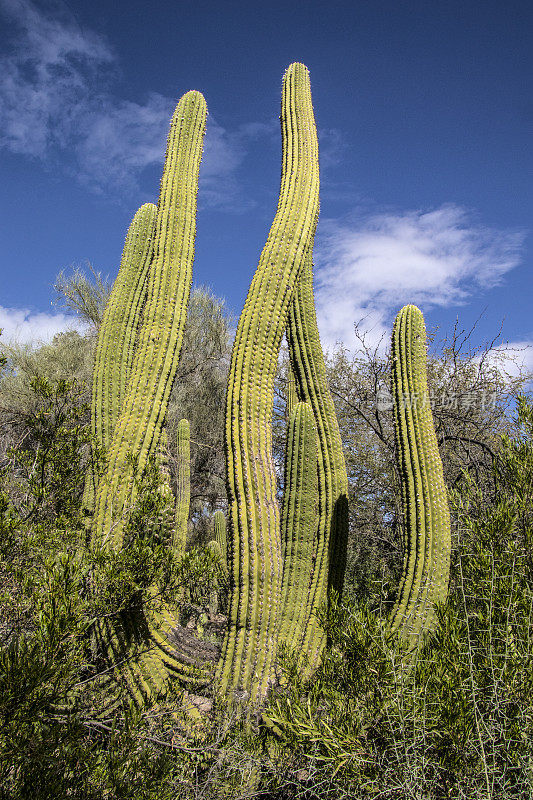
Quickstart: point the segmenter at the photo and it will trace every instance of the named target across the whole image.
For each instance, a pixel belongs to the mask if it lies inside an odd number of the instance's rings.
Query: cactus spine
[[[98,486],[93,531],[96,540],[116,547],[121,545],[124,511],[132,500],[132,467],[129,461],[132,457],[137,460],[139,469],[143,468],[149,455],[158,445],[181,347],[191,282],[196,222],[196,196],[206,114],[205,100],[199,92],[192,91],[184,95],[179,102],[171,123],[156,219],[154,253],[148,276],[149,293],[140,328],[135,363],[130,376],[121,414],[116,426],[109,452],[107,470]]]
[[[218,671],[220,686],[223,691],[238,689],[249,692],[252,700],[265,695],[271,678],[277,640],[278,611],[281,582],[279,511],[276,499],[275,473],[272,457],[272,436],[271,425],[274,380],[281,341],[295,287],[301,273],[304,256],[313,239],[318,213],[318,147],[312,106],[308,70],[298,63],[290,65],[284,76],[281,117],[283,149],[281,186],[277,212],[264,248],[239,321],[232,353],[226,404],[226,438],[227,478],[233,565],[228,627]]]
[[[401,479],[402,501],[405,552],[403,572],[397,600],[390,617],[390,630],[400,630],[414,646],[433,623],[435,603],[446,599],[450,564],[450,518],[440,456],[430,407],[427,380],[426,332],[422,314],[416,306],[408,305],[401,309],[395,320],[392,339],[393,362],[392,385],[395,432]]]
[[[297,403],[293,409],[289,423],[286,450],[284,493],[281,520],[281,535],[283,562],[281,601],[280,642],[300,649],[308,613],[307,604],[312,570],[317,521],[318,479],[317,472],[317,432],[311,407],[308,403]]]
[[[178,553],[184,553],[187,542],[187,527],[190,504],[190,427],[187,419],[181,419],[178,424],[177,433],[177,483],[174,546]]]
[[[153,251],[155,221],[157,208],[153,203],[146,203],[136,212],[127,233],[118,274],[105,308],[96,346],[92,394],[92,432],[96,441],[105,451],[109,449],[116,424],[119,418],[127,382],[131,371],[141,311],[146,298],[147,288],[147,275]],[[92,513],[95,488],[95,477],[91,470],[87,476],[82,507]]]
[[[318,478],[319,518],[314,550],[314,567],[307,590],[305,636],[303,649],[312,667],[316,663],[324,644],[324,636],[315,614],[327,597],[328,585],[341,593],[345,567],[348,530],[347,477],[340,433],[333,402],[327,382],[324,358],[320,342],[313,296],[312,249],[306,251],[305,265],[290,308],[287,335],[292,370],[295,376],[298,398],[311,406],[318,432]]]

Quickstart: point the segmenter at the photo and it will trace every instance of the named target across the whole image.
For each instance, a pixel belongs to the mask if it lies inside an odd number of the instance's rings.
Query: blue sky
[[[429,325],[450,332],[456,317],[467,328],[482,314],[473,340],[479,343],[494,337],[503,322],[503,339],[515,343],[533,343],[532,297],[533,9],[530,2],[360,0],[356,2],[181,2],[55,2],[0,0],[0,176],[2,285],[0,323],[7,335],[47,337],[68,323],[53,305],[52,283],[59,270],[88,263],[113,279],[118,267],[124,236],[133,214],[144,201],[156,201],[168,122],[178,98],[190,88],[205,93],[209,116],[201,174],[194,280],[226,298],[229,309],[239,314],[275,209],[280,169],[279,103],[282,72],[294,60],[309,66],[321,153],[321,214],[315,252],[317,304],[323,343],[330,348],[338,339],[353,347],[353,322],[361,319],[371,341],[389,333],[394,314],[406,301],[420,304]],[[528,350],[520,356],[533,366]]]

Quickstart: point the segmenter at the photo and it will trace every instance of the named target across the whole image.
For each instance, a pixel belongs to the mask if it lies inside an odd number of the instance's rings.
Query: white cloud
[[[27,0],[1,0],[0,7],[6,17],[18,26],[19,34],[12,52],[0,60],[0,143],[11,151],[37,157],[44,157],[51,145],[62,145],[74,135],[80,112],[89,101],[92,81],[102,66],[114,60],[111,52],[102,38],[91,32],[81,30],[73,19],[54,19],[40,11],[35,5]]]
[[[137,190],[137,175],[144,167],[163,162],[169,123],[175,104],[170,100],[156,93],[151,93],[144,105],[127,101],[114,101],[109,97],[101,98],[100,108],[94,111],[86,107],[84,135],[74,144],[77,157],[78,177],[93,189],[122,189]]]
[[[342,223],[331,220],[321,222],[317,239],[316,301],[321,335],[325,348],[332,348],[338,340],[350,347],[355,343],[353,330],[354,322],[363,321],[363,327],[376,345],[383,337],[388,337],[393,316],[402,305],[411,302],[424,307],[457,305],[465,302],[472,292],[492,287],[519,262],[524,233],[518,231],[498,230],[479,224],[463,209],[454,205],[446,205],[430,212],[414,211],[376,215]]]
[[[116,56],[102,37],[90,30],[82,29],[62,7],[53,4],[45,13],[29,0],[0,0],[0,10],[19,31],[11,51],[0,58],[0,146],[14,152],[53,163],[60,156],[62,166],[95,191],[138,191],[138,175],[146,167],[163,162],[168,127],[177,99],[151,92],[143,104],[113,96],[109,86],[116,75]],[[230,133],[210,117],[208,122],[201,173],[201,203],[238,211],[248,203],[241,195],[235,174],[246,155],[246,143],[270,130],[269,126],[251,123]]]
[[[40,343],[51,341],[56,334],[68,330],[83,330],[83,326],[72,317],[62,313],[52,314],[41,312],[34,312],[25,308],[7,308],[0,306],[0,319],[1,339],[7,343],[14,341],[21,343]]]

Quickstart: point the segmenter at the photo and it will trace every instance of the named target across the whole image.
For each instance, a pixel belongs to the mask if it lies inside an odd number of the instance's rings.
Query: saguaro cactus
[[[96,346],[92,391],[92,432],[97,443],[107,451],[110,446],[114,430],[119,417],[125,393],[126,384],[131,371],[141,311],[147,292],[147,275],[153,252],[155,221],[157,209],[153,203],[147,203],[137,211],[127,232],[119,271],[105,308]],[[82,506],[90,513],[93,509],[95,486],[95,475],[90,471],[87,476]]]
[[[150,454],[157,451],[181,347],[192,275],[198,178],[206,115],[205,100],[199,92],[191,91],[181,98],[172,117],[155,224],[153,255],[148,272],[148,293],[139,329],[134,361],[119,417],[110,444],[106,472],[98,485],[92,531],[94,542],[110,548],[120,548],[129,505],[134,501],[133,476],[135,467],[142,470]],[[147,696],[155,696],[165,688],[169,673],[175,674],[188,683],[206,683],[205,670],[198,669],[180,658],[172,644],[172,632],[177,624],[170,609],[155,601],[156,587],[150,590],[147,606],[122,613],[121,619],[103,619],[96,624],[95,638],[115,666],[117,676],[138,704]]]
[[[311,407],[306,403],[297,403],[292,410],[287,437],[283,504],[281,516],[281,534],[283,565],[279,641],[300,649],[308,615],[308,595],[311,579],[318,516],[317,432]]]
[[[181,348],[192,275],[196,221],[196,196],[206,114],[205,100],[199,92],[191,91],[182,97],[172,118],[156,219],[154,253],[148,276],[149,291],[139,333],[135,362],[128,384],[120,417],[116,425],[109,452],[106,471],[98,487],[92,533],[96,540],[111,546],[121,546],[124,512],[133,497],[131,458],[136,461],[139,469],[143,468],[149,455],[157,447]]]
[[[317,428],[318,438],[318,479],[319,519],[314,548],[314,565],[307,591],[305,637],[303,648],[312,667],[316,663],[325,642],[323,631],[317,620],[316,613],[327,597],[328,585],[341,593],[345,569],[348,528],[347,477],[340,433],[334,406],[327,382],[324,358],[319,337],[313,294],[312,257],[312,247],[306,251],[305,265],[290,308],[287,332],[291,365],[295,378],[298,398],[311,406]]]
[[[429,401],[426,362],[426,332],[422,314],[416,306],[408,305],[401,309],[395,320],[392,339],[393,362],[392,385],[395,432],[401,478],[405,554],[402,578],[397,600],[390,617],[391,630],[400,630],[414,646],[422,634],[432,626],[435,602],[445,600],[449,578],[450,558],[450,518],[441,462]]]
[[[187,527],[190,504],[190,427],[187,419],[181,419],[178,424],[177,433],[177,480],[175,525],[174,546],[179,553],[184,553],[187,542]]]
[[[232,353],[226,403],[226,438],[227,478],[233,563],[228,628],[218,672],[221,690],[244,690],[254,699],[264,696],[269,684],[276,648],[281,573],[279,517],[273,460],[271,424],[274,380],[281,341],[294,291],[302,270],[304,255],[312,244],[318,213],[318,147],[312,106],[308,71],[304,65],[295,63],[287,69],[283,83],[281,122],[283,150],[281,186],[277,211],[238,324]]]

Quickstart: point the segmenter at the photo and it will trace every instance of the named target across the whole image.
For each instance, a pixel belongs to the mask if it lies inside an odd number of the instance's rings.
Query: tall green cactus
[[[227,477],[233,564],[228,626],[218,673],[221,691],[241,690],[249,693],[252,701],[264,695],[271,679],[277,644],[281,567],[279,511],[276,499],[276,484],[272,453],[272,429],[273,387],[281,341],[294,291],[302,270],[305,253],[311,246],[315,231],[318,211],[318,146],[311,99],[309,75],[305,65],[294,63],[284,73],[281,120],[283,150],[281,186],[277,211],[238,324],[232,353],[226,404],[226,441]]]
[[[311,580],[318,515],[317,436],[312,407],[307,403],[297,403],[294,407],[289,421],[286,450],[284,492],[281,519],[281,534],[283,565],[279,641],[300,650],[308,614],[308,594]]]
[[[190,426],[187,419],[181,419],[178,424],[177,433],[177,479],[176,500],[175,531],[173,544],[178,553],[184,553],[187,542],[187,527],[190,504]]]
[[[334,406],[327,382],[324,358],[320,342],[313,295],[312,252],[311,246],[306,252],[305,265],[290,308],[287,335],[292,370],[295,376],[298,399],[311,405],[318,433],[318,476],[319,518],[314,550],[314,566],[307,591],[305,635],[303,649],[311,666],[316,664],[325,642],[323,631],[318,621],[316,614],[327,598],[328,586],[342,592],[345,567],[348,530],[347,477],[340,433]]]
[[[154,250],[148,278],[149,292],[140,327],[134,365],[132,370],[119,419],[116,425],[108,455],[107,469],[98,486],[92,534],[96,541],[115,547],[121,546],[125,511],[134,498],[132,481],[133,471],[131,459],[137,460],[139,470],[143,468],[150,453],[154,451],[158,444],[181,348],[192,275],[196,221],[196,196],[206,114],[205,100],[199,92],[190,91],[181,98],[172,119],[157,211]]]
[[[433,624],[435,602],[445,600],[449,578],[451,538],[450,519],[442,466],[430,407],[427,380],[426,331],[422,314],[416,306],[408,305],[401,309],[395,320],[392,339],[392,385],[395,432],[401,479],[405,553],[403,571],[398,597],[390,618],[390,630],[399,630],[414,645]]]
[[[157,208],[153,203],[146,203],[137,211],[127,232],[118,275],[106,304],[97,340],[93,373],[91,422],[94,439],[105,451],[109,449],[116,424],[119,418],[127,383],[132,366],[141,310],[147,295],[147,275],[153,252],[155,223]],[[90,514],[93,509],[95,488],[95,476],[92,470],[87,475],[82,507]]]
[[[121,547],[128,510],[135,498],[133,483],[134,467],[142,470],[149,456],[160,448],[163,426],[182,341],[192,275],[198,178],[206,116],[205,100],[201,94],[193,91],[183,95],[172,117],[155,224],[153,254],[148,273],[148,293],[139,329],[135,355],[122,406],[109,449],[106,472],[98,485],[92,531],[94,543],[117,549]],[[170,609],[156,601],[156,587],[150,590],[151,600],[145,607],[125,612],[119,620],[110,618],[97,621],[95,634],[97,642],[113,664],[116,674],[136,703],[141,704],[147,696],[153,697],[165,689],[169,674],[175,674],[188,683],[206,684],[205,671],[182,661],[172,645],[172,634],[176,621]]]

